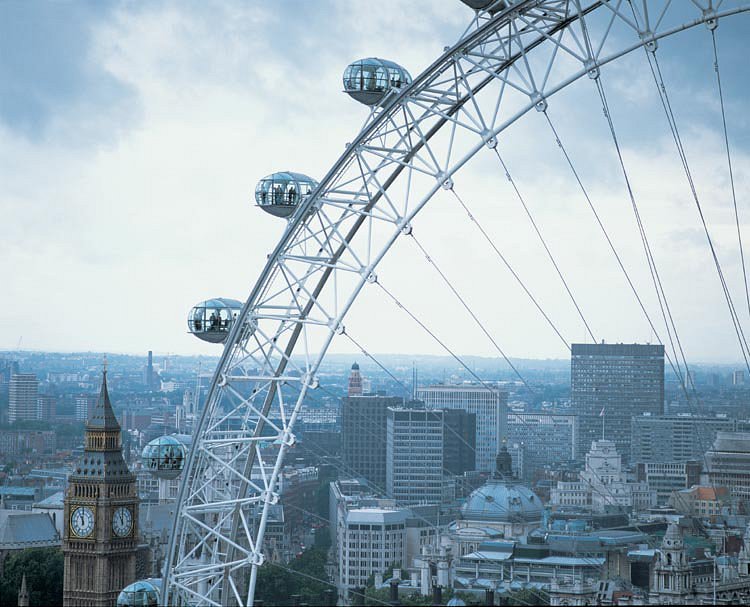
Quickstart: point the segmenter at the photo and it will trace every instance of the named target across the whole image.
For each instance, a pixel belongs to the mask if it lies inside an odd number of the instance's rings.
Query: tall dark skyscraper
[[[663,413],[664,393],[664,345],[618,344],[603,344],[573,344],[571,355],[571,393],[573,410],[579,417],[579,436],[577,457],[582,457],[591,445],[591,441],[602,438],[602,421],[604,424],[604,437],[615,442],[617,450],[625,462],[630,460],[631,417],[648,413],[659,415]]]
[[[365,396],[352,396],[343,398],[341,405],[341,422],[342,426],[341,441],[343,463],[346,473],[363,477],[371,483],[376,490],[385,493],[386,479],[386,422],[388,408],[402,406],[403,398],[372,395]]]
[[[154,382],[153,356],[152,351],[148,351],[148,360],[145,372],[146,376],[145,378],[145,382],[149,390],[153,390]]]

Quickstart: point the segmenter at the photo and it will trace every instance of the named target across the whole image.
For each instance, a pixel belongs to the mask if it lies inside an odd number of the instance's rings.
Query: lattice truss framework
[[[383,106],[372,111],[360,132],[315,191],[295,212],[233,327],[210,388],[182,482],[166,568],[164,604],[252,605],[257,568],[264,562],[262,546],[270,506],[279,502],[278,481],[286,449],[295,443],[293,428],[307,391],[318,387],[316,374],[332,338],[345,332],[343,319],[363,286],[377,281],[376,267],[395,241],[410,232],[412,219],[440,188],[453,188],[452,176],[483,147],[495,147],[500,133],[529,111],[546,109],[549,97],[580,78],[598,78],[600,67],[642,46],[654,51],[659,39],[700,24],[714,27],[718,19],[750,9],[740,2],[619,0],[534,0],[516,2],[498,14],[477,13],[459,41],[451,47],[404,91],[393,93]],[[260,444],[278,444],[278,454],[271,462],[264,459]],[[287,401],[280,387],[283,383],[295,387],[295,398]]]

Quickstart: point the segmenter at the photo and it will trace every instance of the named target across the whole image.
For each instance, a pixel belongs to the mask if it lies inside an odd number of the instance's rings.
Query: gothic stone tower
[[[64,605],[80,607],[114,607],[119,592],[127,585],[135,581],[138,532],[138,500],[135,480],[123,458],[120,427],[113,412],[108,394],[105,369],[98,403],[86,425],[84,453],[69,481],[64,507],[65,525],[63,539],[64,567]]]

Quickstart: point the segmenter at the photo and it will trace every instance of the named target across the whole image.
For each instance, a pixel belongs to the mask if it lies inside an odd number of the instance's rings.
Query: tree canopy
[[[27,588],[29,592],[31,605],[62,605],[63,592],[64,558],[60,548],[31,548],[10,554],[6,559],[3,570],[3,575],[0,581],[0,604],[9,607],[16,607],[22,576],[26,575]]]
[[[283,606],[292,604],[292,595],[301,595],[301,602],[311,605],[325,605],[323,591],[335,588],[331,583],[325,583],[329,580],[326,570],[326,552],[320,549],[312,548],[304,552],[285,566],[278,564],[267,562],[259,568],[256,586],[255,600],[261,600],[266,604]]]

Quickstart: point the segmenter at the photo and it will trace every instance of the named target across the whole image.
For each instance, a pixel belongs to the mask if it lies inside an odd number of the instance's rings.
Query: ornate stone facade
[[[123,458],[120,427],[112,410],[104,371],[102,387],[98,402],[86,425],[85,451],[69,481],[64,503],[65,524],[63,538],[63,550],[65,562],[63,600],[65,606],[88,607],[107,607],[115,605],[120,590],[135,581],[138,537],[138,500],[135,480]]]

